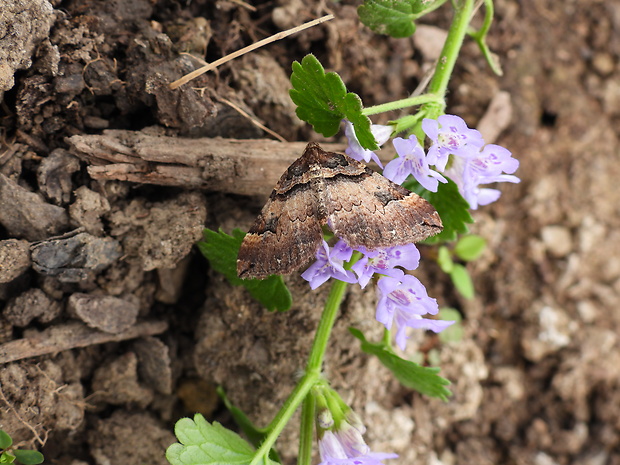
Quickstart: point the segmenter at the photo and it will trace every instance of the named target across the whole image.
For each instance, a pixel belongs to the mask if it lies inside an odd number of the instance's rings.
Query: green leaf
[[[440,246],[438,250],[438,256],[437,261],[440,267],[444,273],[450,273],[454,265],[449,249],[445,246]]]
[[[392,352],[390,348],[383,344],[375,344],[368,342],[361,331],[350,327],[349,330],[362,344],[362,350],[366,353],[377,356],[383,365],[387,367],[404,386],[408,387],[428,396],[440,398],[445,401],[452,394],[445,386],[452,384],[448,380],[438,375],[440,368],[430,367],[424,367],[410,361],[402,359]]]
[[[219,465],[223,464],[238,465],[247,465],[252,461],[255,452],[253,447],[236,433],[225,428],[218,422],[208,423],[201,414],[195,414],[194,419],[184,418],[178,421],[175,426],[175,434],[179,442],[169,446],[166,452],[166,458],[173,465]],[[259,464],[268,465],[276,464],[268,459],[259,462]]]
[[[445,2],[445,0],[437,0],[433,1],[423,0],[365,0],[363,4],[358,7],[358,14],[362,23],[375,32],[382,34],[386,34],[398,38],[410,37],[415,31],[416,27],[414,21],[425,14],[435,9]]]
[[[456,309],[448,307],[440,309],[438,316],[443,320],[448,321],[455,321],[455,323],[442,331],[438,334],[439,338],[443,343],[454,342],[460,342],[463,338],[464,329],[463,331],[462,320],[462,315]]]
[[[255,426],[243,411],[231,403],[222,387],[217,387],[217,393],[224,402],[226,407],[232,415],[235,422],[254,447],[259,447],[266,437],[268,433],[267,428],[259,428]],[[280,459],[276,451],[272,448],[269,454],[269,457],[276,462],[280,462]]]
[[[431,192],[423,188],[413,179],[411,178],[402,185],[424,198],[432,204],[438,212],[441,218],[444,228],[441,233],[426,240],[425,243],[431,244],[440,242],[456,240],[458,234],[464,234],[468,232],[467,223],[473,223],[473,219],[470,213],[468,204],[458,191],[458,187],[452,180],[448,180],[448,183],[439,183],[437,192]]]
[[[14,450],[13,452],[15,455],[17,461],[24,465],[37,465],[43,463],[45,457],[41,453],[35,450]]]
[[[468,235],[459,239],[454,248],[454,252],[461,260],[468,261],[476,260],[482,253],[486,247],[486,243],[485,239],[477,235]]]
[[[474,290],[473,283],[469,274],[465,267],[459,264],[455,264],[450,274],[451,279],[456,288],[465,298],[470,299],[474,297]]]
[[[0,430],[0,449],[6,449],[12,445],[13,443],[11,436],[3,430]]]
[[[370,119],[362,114],[362,102],[358,95],[348,92],[339,75],[333,72],[326,73],[322,65],[314,55],[309,54],[302,59],[301,64],[295,60],[292,65],[293,72],[290,79],[293,87],[289,92],[292,100],[297,105],[296,114],[302,120],[312,125],[315,131],[327,137],[333,136],[340,130],[341,120],[346,119],[353,123],[357,138],[361,146],[372,151],[379,148],[370,130],[371,124]]]
[[[206,228],[203,232],[205,240],[197,244],[201,252],[209,261],[212,268],[224,275],[231,284],[244,286],[254,298],[271,311],[275,310],[282,311],[288,310],[292,304],[292,296],[281,276],[273,275],[263,280],[253,279],[241,279],[237,277],[236,266],[237,255],[245,233],[238,229],[233,230],[232,236],[226,234],[220,228],[219,233]]]
[[[15,457],[12,452],[8,451],[4,451],[0,456],[0,464],[5,464],[12,463],[15,461]]]

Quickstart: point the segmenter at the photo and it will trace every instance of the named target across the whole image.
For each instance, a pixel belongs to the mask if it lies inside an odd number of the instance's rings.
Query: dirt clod
[[[42,323],[48,323],[60,315],[62,309],[59,302],[51,299],[41,290],[37,288],[31,288],[20,295],[9,301],[3,311],[4,317],[12,324],[18,327],[25,327],[35,318]]]
[[[56,149],[50,153],[48,157],[44,158],[39,166],[37,173],[37,178],[40,189],[54,204],[59,205],[67,204],[70,200],[72,189],[71,177],[75,172],[79,170],[79,161],[65,150],[61,149]]]
[[[169,430],[151,415],[144,413],[132,413],[120,411],[115,411],[110,418],[98,421],[94,430],[89,433],[90,451],[97,465],[105,465],[117,463],[147,464],[154,465],[169,465],[164,455],[166,447],[174,442],[174,437]]]
[[[138,359],[134,352],[128,352],[121,356],[104,364],[95,371],[93,378],[92,387],[94,394],[94,401],[102,403],[116,405],[132,405],[143,409],[153,401],[153,391],[149,388],[142,386],[138,380]]]
[[[76,225],[84,228],[89,233],[98,236],[102,236],[104,231],[101,216],[110,211],[110,205],[107,199],[103,196],[85,186],[80,186],[74,193],[76,198],[69,208],[69,212],[71,219]]]
[[[12,88],[14,84],[14,73],[18,70],[27,68],[31,66],[31,57],[37,44],[48,36],[49,30],[53,23],[54,17],[52,5],[46,0],[5,0],[0,11],[0,30],[4,31],[0,35],[0,100],[3,92]]]
[[[173,382],[172,376],[171,361],[169,349],[161,340],[153,337],[149,337],[136,341],[133,348],[139,359],[139,365],[138,367],[140,376],[146,385],[150,386],[158,392],[162,394],[171,394]]]
[[[12,239],[0,241],[0,283],[7,283],[17,278],[29,268],[31,264],[30,256],[29,243],[26,241]]]
[[[31,192],[0,173],[0,199],[2,199],[2,207],[0,211],[0,224],[5,227],[12,237],[23,238],[31,241],[42,240],[50,236],[66,231],[69,227],[68,216],[63,208],[46,203],[40,194]]]
[[[206,202],[203,195],[197,192],[185,192],[168,200],[157,202],[149,202],[143,198],[133,200],[123,210],[117,210],[110,214],[111,232],[112,236],[117,237],[122,241],[123,249],[128,261],[138,262],[146,272],[159,268],[172,268],[188,254],[194,243],[201,238],[206,216]]]

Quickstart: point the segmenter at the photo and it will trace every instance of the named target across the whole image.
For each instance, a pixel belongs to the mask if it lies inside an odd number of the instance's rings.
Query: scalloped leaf
[[[292,64],[292,74],[290,79],[293,87],[289,92],[292,100],[297,105],[296,114],[302,120],[312,125],[315,131],[326,137],[331,137],[339,131],[342,119],[346,119],[353,123],[357,138],[361,146],[372,151],[379,148],[370,130],[371,120],[366,116],[362,114],[363,105],[361,100],[357,94],[347,91],[346,87],[339,75],[334,72],[326,73],[322,65],[314,55],[310,54],[304,57],[300,63],[296,61]]]
[[[431,397],[436,397],[445,401],[453,394],[444,386],[451,385],[450,381],[438,375],[440,369],[435,367],[423,367],[411,361],[403,359],[398,356],[387,346],[383,344],[375,344],[368,342],[362,332],[354,328],[349,328],[349,330],[362,344],[362,350],[366,353],[377,356],[383,365],[387,367],[403,385]]]
[[[382,34],[386,34],[396,38],[402,38],[411,36],[416,30],[415,20],[435,9],[445,2],[445,0],[437,0],[433,1],[423,0],[365,0],[363,4],[358,7],[358,14],[362,23],[375,32]]]
[[[217,422],[208,423],[201,414],[196,414],[193,420],[189,418],[184,418],[178,421],[175,426],[175,434],[179,442],[169,446],[166,452],[166,458],[173,465],[219,465],[223,464],[238,465],[248,465],[254,457],[254,448],[236,433],[225,428]],[[265,465],[273,465],[277,463],[267,459],[257,463]]]

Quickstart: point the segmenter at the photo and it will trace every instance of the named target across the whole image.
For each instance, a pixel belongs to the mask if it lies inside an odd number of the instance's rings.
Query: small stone
[[[78,159],[63,149],[55,149],[45,158],[41,162],[37,171],[37,177],[39,188],[51,201],[57,205],[67,204],[70,201],[72,189],[72,183],[71,176],[80,168]]]
[[[6,283],[11,281],[18,277],[28,269],[31,265],[29,245],[28,241],[23,241],[14,239],[0,241],[0,283]]]
[[[603,76],[608,76],[614,71],[616,66],[614,58],[612,54],[607,52],[598,52],[593,55],[592,61],[592,66],[597,72]]]
[[[157,269],[157,272],[159,284],[155,298],[160,302],[168,304],[175,304],[182,294],[183,288],[187,274],[187,270],[190,262],[189,257],[186,257],[180,261],[175,268],[170,269],[162,268]]]
[[[43,240],[50,236],[58,234],[68,229],[69,225],[68,215],[63,208],[46,203],[40,195],[29,191],[0,173],[0,199],[2,199],[2,207],[0,211],[0,222],[6,229],[10,236],[18,238],[24,238],[31,241]]]
[[[57,277],[60,282],[79,282],[89,279],[93,273],[104,269],[122,256],[122,250],[119,242],[109,237],[99,238],[86,233],[81,233],[71,237],[46,241],[34,245],[31,249],[31,255],[34,269],[41,274]]]
[[[31,288],[8,302],[3,312],[4,317],[13,325],[19,327],[25,327],[29,325],[32,320],[36,318],[42,323],[48,323],[60,314],[62,309],[60,303],[49,298],[44,292],[37,288]]]
[[[130,301],[115,297],[106,295],[96,295],[80,293],[73,293],[68,300],[68,311],[73,315],[85,322],[89,326],[98,329],[107,333],[117,334],[124,331],[136,323],[139,310],[139,306]]]
[[[572,238],[569,229],[563,226],[554,225],[544,227],[541,232],[542,240],[546,248],[549,252],[552,255],[559,258],[568,255],[573,249]]]
[[[66,93],[72,95],[76,95],[80,93],[85,87],[85,82],[82,73],[77,74],[73,74],[57,76],[54,81],[54,87],[56,92],[61,93]]]

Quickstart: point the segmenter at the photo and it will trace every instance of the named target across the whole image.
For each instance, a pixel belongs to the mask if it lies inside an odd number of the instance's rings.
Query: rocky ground
[[[219,384],[257,423],[268,421],[289,391],[305,357],[326,293],[312,292],[298,277],[287,278],[296,301],[289,313],[270,313],[214,272],[194,246],[204,228],[247,229],[280,174],[309,140],[323,140],[296,119],[287,90],[291,64],[311,51],[369,105],[403,97],[413,91],[435,59],[451,14],[446,6],[426,18],[413,39],[391,39],[373,34],[356,20],[356,2],[262,2],[143,0],[6,0],[0,16],[0,426],[22,444],[43,451],[49,464],[165,464],[164,449],[175,440],[171,431],[177,418],[199,411],[209,420],[232,423],[213,390]],[[402,389],[376,361],[363,355],[346,329],[353,324],[371,336],[382,333],[372,321],[375,293],[350,290],[324,368],[335,386],[365,420],[372,449],[398,452],[404,464],[620,464],[620,212],[618,123],[620,115],[620,3],[592,0],[521,2],[498,0],[489,43],[503,65],[504,76],[493,75],[473,43],[466,43],[449,89],[448,110],[481,129],[487,140],[507,146],[520,161],[520,184],[504,186],[501,201],[477,211],[472,231],[485,237],[490,245],[481,259],[468,265],[478,293],[471,301],[462,300],[429,259],[420,276],[441,305],[456,307],[464,316],[462,341],[441,345],[432,335],[420,336],[412,350],[433,348],[454,395],[447,404]],[[336,19],[248,54],[172,92],[167,84],[192,70],[272,34],[331,12]],[[287,463],[293,463],[296,446],[292,427],[278,445]],[[277,143],[237,108],[293,143]],[[343,137],[324,141],[330,148],[344,149]]]

